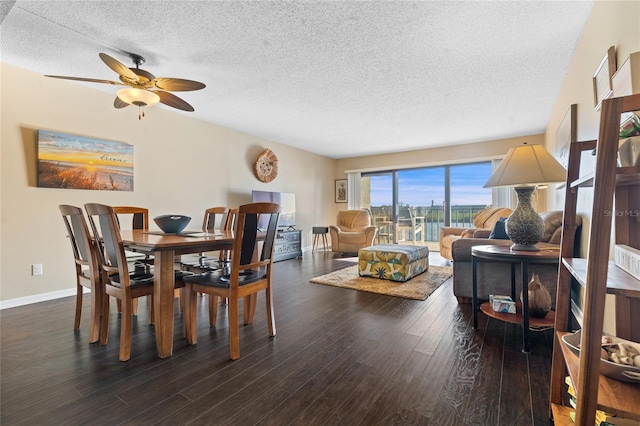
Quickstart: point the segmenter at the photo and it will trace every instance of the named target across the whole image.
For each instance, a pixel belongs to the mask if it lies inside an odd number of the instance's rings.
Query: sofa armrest
[[[375,238],[377,231],[377,226],[371,225],[372,226],[367,226],[364,231],[365,234],[365,238],[367,246],[369,246],[373,245],[373,242]]]
[[[339,227],[334,225],[330,225],[329,227],[329,231],[332,248],[333,251],[338,251],[339,235],[341,231]]]
[[[460,236],[467,228],[452,227],[442,227],[440,230],[440,239],[441,241],[443,237],[447,235],[456,235]]]
[[[480,229],[476,228],[467,228],[469,229],[465,229],[465,230],[461,235],[462,238],[474,238],[474,233]]]
[[[476,229],[473,234],[473,237],[471,238],[477,238],[488,239],[492,231],[488,229]]]

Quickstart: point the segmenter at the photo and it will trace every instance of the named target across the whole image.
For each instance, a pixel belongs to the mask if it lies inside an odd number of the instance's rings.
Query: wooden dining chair
[[[103,303],[103,290],[100,278],[99,255],[96,249],[94,241],[90,233],[83,211],[80,207],[68,205],[58,205],[63,219],[71,245],[74,258],[77,291],[74,326],[76,330],[80,328],[84,288],[90,289],[91,307],[89,333],[89,340],[91,344],[97,342],[99,337],[100,319]]]
[[[225,218],[223,230],[227,231],[232,231],[235,225],[238,212],[238,208],[231,208],[227,214]],[[219,254],[220,260],[224,263],[229,263],[231,258],[231,250],[221,250]]]
[[[270,336],[275,336],[276,331],[273,307],[272,272],[274,243],[280,211],[280,205],[272,203],[253,203],[239,207],[236,222],[230,271],[220,270],[184,277],[186,288],[185,333],[190,344],[197,344],[197,293],[205,293],[213,297],[228,298],[228,311],[230,358],[234,360],[240,357],[239,340],[239,299],[244,297],[244,324],[251,324],[254,318],[257,293],[265,290],[268,332]],[[258,234],[258,216],[269,215],[269,224],[265,234]],[[215,316],[209,320],[215,325]]]
[[[123,217],[131,220],[131,225],[125,224],[124,229],[138,229],[149,230],[149,212],[147,208],[132,206],[113,206],[113,209],[116,214],[117,222],[120,228],[123,228]],[[134,266],[149,266],[153,264],[153,256],[130,252],[126,252],[128,260],[134,262]],[[135,265],[136,260],[141,264]]]
[[[85,207],[94,236],[101,241],[100,257],[105,294],[105,301],[103,305],[102,325],[100,342],[106,345],[108,337],[109,309],[109,296],[113,297],[120,301],[122,306],[119,357],[120,361],[126,361],[130,358],[131,344],[131,335],[133,300],[145,296],[152,296],[154,277],[152,273],[130,273],[117,219],[114,209],[110,206],[88,202]],[[153,303],[150,303],[150,322],[152,322],[153,314]],[[177,285],[185,285],[178,278]]]
[[[149,211],[147,208],[135,206],[113,206],[113,209],[116,214],[117,222],[120,228],[131,229],[149,229]],[[134,268],[139,271],[146,268],[149,273],[153,264],[153,257],[147,254],[142,254],[125,251],[126,256],[130,268]],[[138,299],[133,301],[133,315],[137,315],[138,311]],[[118,311],[121,312],[120,300],[118,302]],[[149,304],[153,301],[148,300]]]
[[[202,226],[202,232],[213,233],[224,230],[232,230],[233,225],[237,209],[231,209],[227,207],[213,207],[205,210]],[[186,255],[182,256],[182,264],[186,270],[197,272],[205,272],[209,270],[219,269],[224,267],[224,262],[228,262],[229,254],[229,250],[220,250],[217,257],[212,256],[205,253]]]
[[[200,273],[223,268],[230,261],[230,250],[218,250],[218,257],[209,256],[205,253],[201,253],[193,255],[184,255],[181,259],[183,269],[193,272]],[[220,206],[206,209],[203,217],[202,232],[214,233],[218,230],[232,231],[235,220],[235,216],[238,210]],[[210,325],[214,326],[215,322],[211,323],[217,312],[217,297],[211,295],[208,302],[210,315]],[[222,299],[223,303],[227,303],[227,299]]]
[[[120,220],[122,215],[131,215],[132,224],[130,229],[149,229],[149,212],[147,208],[140,207],[134,206],[113,206],[113,209],[117,216],[119,227],[120,225]]]

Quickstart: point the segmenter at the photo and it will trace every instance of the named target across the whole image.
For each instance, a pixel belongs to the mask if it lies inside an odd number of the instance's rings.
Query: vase
[[[618,152],[618,165],[622,167],[637,167],[640,163],[640,136],[633,136],[620,141]]]
[[[535,244],[541,240],[544,233],[544,222],[542,218],[534,209],[531,203],[531,197],[535,187],[532,186],[528,187],[518,187],[514,188],[518,198],[518,202],[516,208],[508,218],[506,222],[506,232],[509,237],[514,243],[511,248],[515,250],[538,251],[539,249]]]
[[[532,274],[532,278],[528,284],[528,293],[529,315],[531,317],[540,318],[544,318],[551,309],[552,301],[550,293],[540,281],[538,274]],[[522,302],[522,291],[520,297]]]

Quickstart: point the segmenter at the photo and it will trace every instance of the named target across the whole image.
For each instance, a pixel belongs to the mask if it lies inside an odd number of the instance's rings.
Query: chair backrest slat
[[[230,208],[228,212],[226,218],[225,217],[224,228],[222,229],[229,231],[233,231],[235,226],[237,214],[238,214],[238,209],[236,208]]]

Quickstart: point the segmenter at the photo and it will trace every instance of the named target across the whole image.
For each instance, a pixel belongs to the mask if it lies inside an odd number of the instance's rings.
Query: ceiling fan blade
[[[114,81],[97,79],[87,78],[73,77],[67,76],[45,75],[45,77],[46,77],[71,80],[89,82],[96,83],[100,83],[116,85],[124,85],[123,83]]]
[[[114,107],[117,109],[121,109],[125,107],[129,106],[129,104],[123,101],[117,96],[116,97],[114,101]]]
[[[192,112],[195,111],[193,107],[185,101],[169,92],[161,91],[152,91],[160,97],[160,102],[171,107],[186,111]]]
[[[102,59],[105,64],[118,74],[126,81],[137,82],[139,77],[131,70],[126,66],[117,60],[108,55],[104,53],[99,53],[100,58]]]
[[[161,90],[172,91],[191,91],[203,89],[207,86],[200,82],[185,79],[173,78],[164,78],[156,78],[149,82],[146,86],[149,88],[156,88]]]

